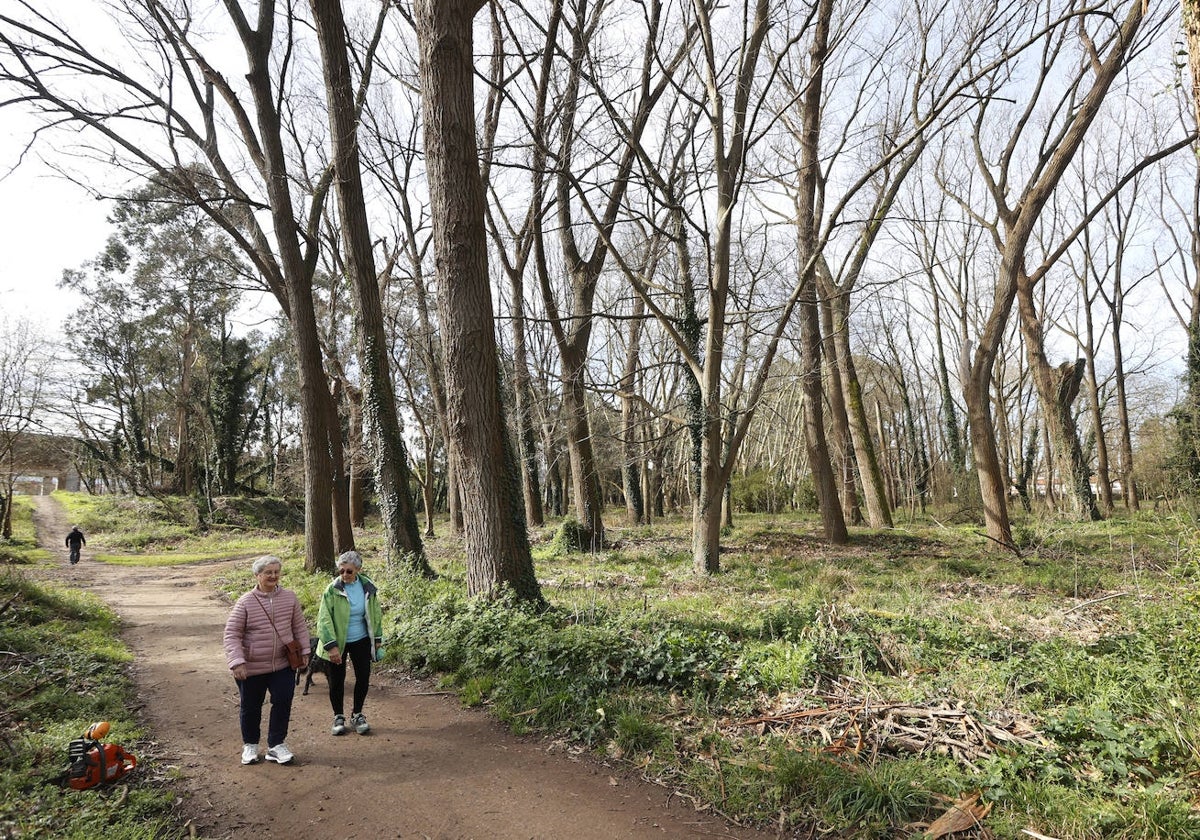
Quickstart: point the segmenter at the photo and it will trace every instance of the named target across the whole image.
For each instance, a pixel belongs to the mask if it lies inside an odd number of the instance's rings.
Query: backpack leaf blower
[[[99,741],[108,733],[110,726],[106,720],[91,725],[80,739],[72,740],[68,746],[68,762],[67,776],[69,786],[74,789],[81,790],[118,779],[136,767],[136,757],[116,744],[103,744]]]

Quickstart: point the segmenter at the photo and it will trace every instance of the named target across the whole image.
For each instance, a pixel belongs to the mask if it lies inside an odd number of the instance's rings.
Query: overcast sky
[[[38,160],[28,159],[15,171],[3,177],[18,159],[21,147],[18,139],[6,131],[0,135],[0,314],[9,318],[22,317],[48,324],[60,322],[79,304],[77,295],[56,288],[64,269],[76,267],[99,253],[108,235],[108,204],[89,197],[82,188],[58,176]]]

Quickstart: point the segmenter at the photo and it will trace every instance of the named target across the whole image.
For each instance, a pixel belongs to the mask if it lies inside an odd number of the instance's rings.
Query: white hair
[[[268,565],[277,565],[282,566],[282,562],[278,557],[271,555],[265,555],[256,559],[251,566],[252,573],[256,575],[263,571]]]
[[[337,562],[338,566],[349,565],[361,570],[363,564],[361,556],[357,551],[351,550],[340,555]]]

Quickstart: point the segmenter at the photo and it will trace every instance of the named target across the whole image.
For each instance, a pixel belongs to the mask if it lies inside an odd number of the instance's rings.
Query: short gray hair
[[[278,557],[271,555],[265,555],[256,559],[251,566],[252,573],[256,575],[263,571],[268,566],[274,564],[282,567],[282,561]]]
[[[353,566],[357,569],[361,569],[363,565],[362,557],[357,551],[351,550],[340,555],[337,562],[337,566],[349,565]]]

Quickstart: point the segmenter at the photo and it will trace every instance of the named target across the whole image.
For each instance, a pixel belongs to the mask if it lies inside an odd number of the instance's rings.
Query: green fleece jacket
[[[315,651],[322,659],[329,659],[329,650],[336,646],[344,652],[350,616],[350,605],[340,578],[330,583],[321,597],[317,622],[317,635],[320,641]],[[382,646],[382,613],[378,596],[378,589],[368,577],[359,573],[357,579],[362,585],[366,597],[365,618],[371,643],[372,660],[376,649]]]

